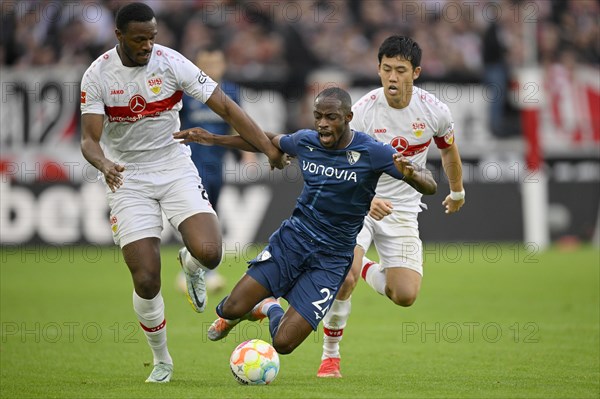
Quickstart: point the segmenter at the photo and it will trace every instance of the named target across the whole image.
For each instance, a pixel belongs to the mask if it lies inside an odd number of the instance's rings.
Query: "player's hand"
[[[392,213],[393,207],[390,201],[381,199],[381,198],[374,197],[371,203],[369,214],[372,218],[378,221],[382,220],[386,216],[390,215]]]
[[[123,177],[121,173],[125,170],[124,166],[114,162],[107,160],[103,166],[101,172],[103,173],[106,183],[113,193],[123,184]]]
[[[445,213],[447,214],[451,214],[459,211],[462,206],[463,206],[465,202],[464,198],[460,200],[452,200],[449,194],[444,200],[442,203],[445,207],[446,208]]]
[[[412,179],[412,178],[416,172],[415,167],[411,161],[407,158],[398,153],[393,155],[393,160],[396,167],[405,177],[405,178]]]
[[[180,131],[173,134],[173,138],[177,141],[181,143],[185,144],[193,142],[207,146],[211,146],[214,145],[213,134],[199,127],[195,127],[189,129]]]
[[[274,146],[275,150],[271,154],[266,154],[269,160],[271,170],[278,169],[282,169],[290,164],[290,160],[289,156],[278,149]]]

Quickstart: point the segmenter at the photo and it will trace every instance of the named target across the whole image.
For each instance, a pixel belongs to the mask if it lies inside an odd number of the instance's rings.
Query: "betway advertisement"
[[[0,137],[0,245],[7,246],[35,244],[59,245],[85,243],[113,245],[104,187],[95,169],[84,160],[79,149],[80,129],[79,103],[82,68],[15,70],[3,68],[1,72],[2,95]],[[429,209],[420,215],[420,230],[423,241],[519,241],[523,239],[522,203],[521,198],[522,183],[536,182],[536,175],[525,168],[523,155],[526,144],[520,137],[504,140],[493,137],[488,128],[487,107],[495,89],[478,85],[465,85],[424,83],[423,87],[448,104],[455,119],[456,139],[463,157],[463,172],[468,203],[458,215],[444,215],[441,202],[449,191],[437,149],[430,149],[428,166],[438,181],[438,194],[423,199]],[[552,238],[571,237],[590,241],[598,227],[598,208],[600,201],[600,115],[598,82],[584,70],[574,82],[561,77],[562,91],[553,86],[541,107],[542,143],[546,155],[543,170],[549,178],[549,226]],[[302,186],[301,167],[295,163],[283,171],[270,171],[265,159],[259,157],[255,163],[241,164],[228,157],[224,172],[226,184],[222,192],[218,211],[226,246],[266,242],[269,236],[291,212]],[[256,102],[256,94],[247,99],[250,111],[269,116],[272,107],[280,112],[282,106],[271,101]],[[179,241],[178,233],[164,221],[163,242]],[[352,88],[353,97],[368,91],[368,88]],[[567,98],[572,98],[577,107],[566,106]],[[265,94],[257,98],[274,98]]]

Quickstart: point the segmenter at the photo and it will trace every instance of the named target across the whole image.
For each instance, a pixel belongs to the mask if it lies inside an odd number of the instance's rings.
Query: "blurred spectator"
[[[189,143],[192,153],[192,160],[196,166],[213,207],[218,211],[218,202],[223,183],[223,173],[224,159],[228,149],[219,146],[209,147],[193,143]],[[184,105],[180,113],[182,130],[200,126],[214,134],[227,135],[232,133],[232,129],[220,116],[216,114],[205,104],[195,100],[185,94],[183,99]],[[220,88],[236,103],[240,104],[240,89],[238,85],[223,79],[227,65],[223,51],[215,45],[199,50],[194,60],[198,67],[219,84]],[[250,155],[254,154],[244,153]]]
[[[193,57],[198,50],[216,41],[221,42],[229,65],[228,77],[237,83],[257,89],[271,89],[280,91],[288,104],[289,128],[298,126],[298,110],[307,85],[306,77],[319,68],[336,69],[348,74],[352,84],[375,85],[379,82],[373,78],[375,52],[382,37],[392,34],[411,34],[421,45],[426,55],[422,61],[424,72],[421,81],[477,82],[481,80],[502,90],[490,105],[492,130],[499,138],[508,131],[502,125],[507,102],[505,96],[512,69],[524,62],[523,25],[537,22],[539,41],[539,60],[545,64],[556,61],[564,48],[569,48],[578,62],[597,66],[600,62],[600,3],[596,0],[489,0],[470,2],[450,0],[391,1],[321,0],[298,0],[283,2],[265,2],[249,0],[179,0],[171,2],[148,0],[156,10],[161,29],[157,42],[174,47],[187,57]],[[114,46],[114,11],[127,0],[83,0],[77,3],[45,0],[3,1],[0,47],[1,65],[29,66],[58,64],[87,64],[107,49]]]
[[[499,5],[499,17],[491,21],[483,35],[483,83],[487,86],[486,90],[488,94],[487,99],[489,103],[489,127],[492,134],[499,138],[505,138],[519,134],[520,130],[517,123],[512,119],[507,118],[507,108],[510,106],[507,101],[512,68],[519,57],[519,49],[523,40],[519,35],[519,20],[512,11],[516,4],[507,0],[503,0]]]

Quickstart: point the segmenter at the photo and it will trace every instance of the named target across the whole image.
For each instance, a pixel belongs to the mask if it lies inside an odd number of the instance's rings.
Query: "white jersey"
[[[154,169],[172,162],[179,157],[190,156],[190,147],[177,143],[171,134],[180,130],[179,111],[182,107],[183,92],[205,103],[218,85],[190,61],[174,50],[161,45],[155,44],[148,64],[137,67],[128,67],[123,65],[115,47],[102,55],[88,68],[83,77],[81,87],[81,114],[105,114],[101,144],[107,158],[122,164],[135,164],[139,167]]]
[[[355,103],[352,108],[354,116],[350,124],[352,129],[364,132],[381,142],[388,143],[413,162],[424,167],[426,162],[427,153],[431,142],[435,141],[438,148],[445,148],[451,146],[454,141],[454,124],[448,107],[429,92],[413,86],[412,98],[408,106],[402,109],[396,109],[389,106],[382,87],[368,93]],[[383,174],[380,179],[376,189],[377,197],[390,200],[395,210],[421,212],[421,199],[422,195],[406,183]]]

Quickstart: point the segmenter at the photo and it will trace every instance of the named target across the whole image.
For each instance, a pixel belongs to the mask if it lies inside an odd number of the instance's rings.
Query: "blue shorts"
[[[333,253],[317,243],[294,227],[289,220],[285,220],[280,227],[269,239],[269,243],[257,257],[249,262],[250,266],[247,273],[272,293],[277,298],[282,297],[305,319],[309,322],[314,330],[329,309],[352,264],[353,252]]]

